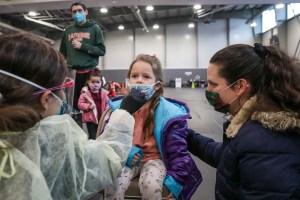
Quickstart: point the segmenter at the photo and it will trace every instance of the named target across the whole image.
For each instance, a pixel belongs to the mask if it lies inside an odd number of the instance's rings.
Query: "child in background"
[[[105,90],[101,88],[102,84],[102,81],[101,72],[97,67],[89,72],[87,83],[87,86],[86,86],[82,88],[80,97],[78,101],[78,108],[82,111],[82,122],[87,124],[86,125],[88,130],[89,135],[89,139],[95,139],[96,137],[96,133],[99,119],[104,110],[108,107],[108,101],[109,99],[107,94]]]
[[[132,179],[140,173],[139,184],[139,188],[143,199],[156,200],[162,199],[162,190],[164,184],[170,192],[167,198],[185,199],[186,200],[190,199],[202,180],[201,175],[190,155],[187,150],[187,145],[186,141],[187,133],[187,119],[191,117],[187,105],[176,100],[162,97],[163,93],[162,67],[158,57],[141,54],[132,62],[127,75],[129,82],[127,85],[130,90],[138,90],[145,94],[146,99],[148,100],[146,104],[133,114],[135,121],[133,144],[134,145],[120,176],[115,183],[113,188],[108,188],[106,194],[106,199],[124,199],[124,195]],[[118,108],[123,100],[110,101],[110,106],[113,111]]]

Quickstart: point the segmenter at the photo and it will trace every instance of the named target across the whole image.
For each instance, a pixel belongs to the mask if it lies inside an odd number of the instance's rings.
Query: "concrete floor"
[[[192,119],[188,120],[189,127],[197,132],[214,139],[217,141],[222,141],[222,125],[224,121],[223,114],[214,111],[212,106],[207,102],[205,95],[205,88],[197,88],[193,89],[189,88],[164,88],[164,96],[176,99],[185,102],[190,108],[190,112],[192,116]],[[200,185],[197,190],[193,195],[192,200],[214,200],[215,198],[214,194],[215,180],[215,176],[216,170],[202,161],[196,157],[193,157],[194,160],[201,172],[203,177],[203,181]]]
[[[212,106],[210,106],[206,99],[205,94],[205,88],[197,88],[193,89],[189,88],[164,88],[164,96],[178,100],[186,103],[190,107],[190,111],[192,118],[188,122],[189,127],[197,132],[214,139],[217,141],[222,141],[222,125],[224,121],[223,114],[214,111]],[[203,181],[200,185],[197,190],[194,194],[191,200],[215,200],[214,194],[215,180],[215,176],[216,170],[200,160],[196,157],[192,156],[194,160],[201,172],[203,177]],[[96,196],[90,200],[96,200],[102,199],[98,194],[96,198]],[[86,130],[85,125],[83,128]]]

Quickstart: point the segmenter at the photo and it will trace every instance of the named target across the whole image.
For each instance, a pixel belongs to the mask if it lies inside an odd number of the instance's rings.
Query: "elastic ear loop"
[[[6,71],[0,70],[1,73],[9,76],[19,80],[27,83],[38,88],[42,90],[46,91],[49,90],[35,83],[21,77],[17,75],[10,73]],[[61,99],[57,96],[50,90],[52,95],[57,98],[58,98],[61,103],[62,103]]]

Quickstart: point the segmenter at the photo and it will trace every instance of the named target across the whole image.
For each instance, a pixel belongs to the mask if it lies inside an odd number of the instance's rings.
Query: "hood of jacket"
[[[256,104],[256,100],[257,100],[256,96],[253,96],[245,102],[245,103],[237,114],[229,119],[231,121],[230,124],[226,130],[227,137],[232,138],[236,136],[238,132],[241,127],[247,120],[251,120],[259,122],[264,128],[270,129],[274,131],[281,132],[296,130],[292,132],[300,134],[300,117],[299,113],[282,111],[274,112],[254,112],[254,108]]]

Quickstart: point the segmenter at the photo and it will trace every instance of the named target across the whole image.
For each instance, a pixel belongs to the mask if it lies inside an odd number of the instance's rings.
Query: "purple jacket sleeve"
[[[192,159],[190,154],[187,149],[187,140],[186,142],[187,134],[187,121],[185,120],[181,120],[173,123],[169,126],[168,125],[168,130],[166,130],[167,135],[165,139],[165,158],[167,165],[167,175],[171,175],[177,182],[183,185],[185,184],[185,180],[188,180],[188,178],[191,172],[192,168],[190,165],[195,162]]]

